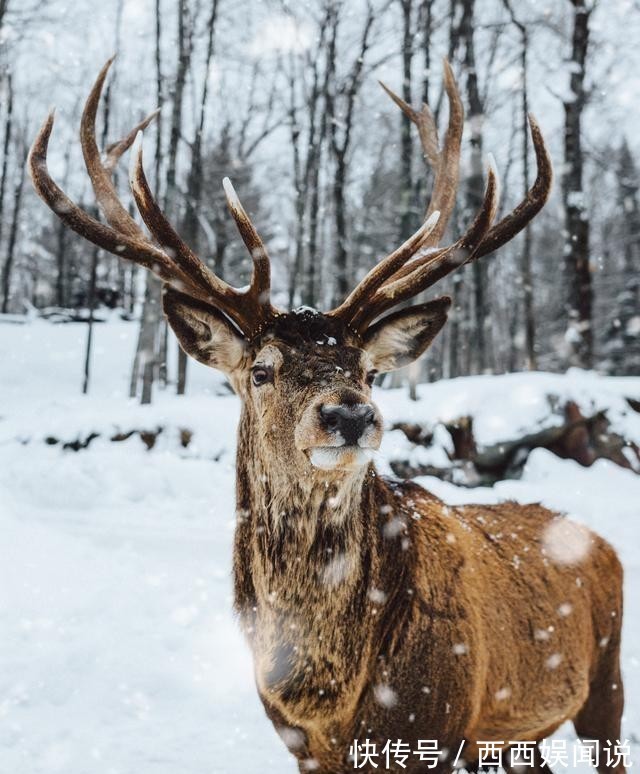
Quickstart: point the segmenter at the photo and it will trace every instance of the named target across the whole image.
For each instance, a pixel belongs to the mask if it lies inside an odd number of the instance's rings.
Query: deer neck
[[[270,455],[269,460],[256,454],[245,422],[241,422],[237,462],[237,523],[235,564],[236,580],[236,603],[241,610],[246,604],[262,609],[272,608],[277,598],[279,607],[305,607],[314,599],[319,605],[331,589],[332,607],[338,614],[343,605],[348,605],[355,588],[362,589],[364,559],[374,542],[366,526],[374,509],[375,471],[372,467],[331,479],[311,471],[306,475],[293,474],[291,465],[279,455]],[[251,581],[243,588],[238,585],[238,577]]]
[[[351,706],[360,694],[345,676],[352,675],[360,687],[374,640],[371,632],[345,625],[345,621],[361,619],[370,589],[375,587],[378,565],[375,530],[370,527],[374,519],[377,479],[373,468],[329,482],[320,476],[293,476],[283,467],[267,463],[250,453],[251,449],[240,442],[237,463],[237,519],[234,556],[235,605],[253,652],[256,681],[263,701],[283,714],[293,726],[300,718],[325,717],[328,707]]]

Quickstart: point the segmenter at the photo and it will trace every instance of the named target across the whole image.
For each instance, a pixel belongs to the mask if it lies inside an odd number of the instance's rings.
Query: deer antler
[[[434,115],[425,102],[418,112],[380,81],[382,88],[410,119],[417,126],[424,154],[435,173],[434,191],[425,213],[425,222],[412,237],[370,271],[339,307],[330,313],[348,320],[356,317],[367,300],[385,283],[391,279],[416,253],[439,243],[454,208],[458,182],[460,149],[463,127],[464,111],[456,81],[449,63],[444,59],[444,83],[449,103],[449,121],[444,143],[441,151]]]
[[[54,121],[53,111],[48,117],[37,136],[30,151],[28,165],[35,189],[52,211],[71,229],[100,248],[145,267],[170,286],[225,313],[249,339],[259,332],[266,322],[279,313],[270,303],[270,270],[269,259],[263,244],[234,192],[230,182],[226,181],[225,188],[230,209],[253,260],[253,276],[249,288],[241,292],[216,276],[181,239],[166,218],[152,194],[144,173],[142,161],[141,133],[156,115],[157,110],[139,124],[125,137],[107,148],[106,159],[102,159],[95,140],[96,113],[104,82],[114,59],[110,59],[102,69],[87,99],[82,116],[80,138],[86,167],[99,206],[108,224],[101,223],[68,198],[51,177],[47,167],[47,149]],[[157,244],[149,240],[122,204],[113,185],[112,173],[120,157],[137,139],[130,174],[131,188],[140,213]]]
[[[437,226],[421,246],[426,247],[438,245],[443,236],[454,208],[458,185],[460,152],[464,122],[464,108],[452,67],[445,58],[443,64],[444,72],[443,81],[449,104],[449,119],[444,141],[441,150],[435,118],[428,104],[423,103],[420,111],[416,110],[384,84],[379,82],[383,89],[417,128],[424,156],[433,170],[435,176],[432,196],[427,206],[425,220],[436,210],[440,212],[440,218]]]
[[[177,290],[226,314],[248,338],[252,338],[280,313],[270,302],[270,259],[263,244],[227,177],[223,182],[228,206],[253,261],[251,285],[245,290],[237,290],[215,275],[177,234],[153,196],[143,169],[141,135],[158,111],[149,115],[120,141],[109,145],[102,159],[95,139],[95,123],[99,101],[112,58],[103,66],[84,106],[80,136],[86,168],[98,203],[108,224],[101,223],[72,202],[53,180],[47,169],[47,149],[55,118],[51,112],[31,147],[28,164],[36,191],[55,214],[74,231],[102,249],[143,266]],[[523,201],[497,224],[492,226],[497,206],[497,175],[490,169],[482,207],[466,233],[449,247],[436,249],[453,211],[458,183],[463,110],[458,88],[448,62],[444,63],[444,84],[449,102],[449,123],[441,149],[433,114],[426,104],[417,112],[384,85],[384,89],[417,126],[425,156],[435,173],[433,193],[425,214],[425,222],[406,242],[375,266],[340,306],[327,314],[341,319],[352,330],[361,335],[378,315],[424,290],[460,266],[492,252],[518,234],[540,210],[548,198],[552,181],[551,161],[537,122],[529,117],[538,170],[536,181]],[[140,214],[156,243],[149,239],[121,203],[111,176],[119,159],[135,143],[130,170],[131,189]]]
[[[443,235],[454,207],[458,184],[460,149],[463,124],[463,110],[458,88],[449,64],[444,62],[444,83],[449,102],[449,122],[443,146],[440,151],[435,121],[429,107],[424,103],[420,112],[415,110],[383,84],[383,88],[417,127],[425,157],[435,173],[433,193],[426,211],[425,222],[419,231],[399,249],[383,260],[369,272],[343,303],[329,314],[339,317],[355,332],[362,334],[372,321],[384,312],[430,287],[460,266],[487,255],[513,238],[534,218],[548,199],[553,177],[551,160],[539,127],[533,116],[528,116],[538,165],[536,180],[524,199],[514,210],[492,226],[497,206],[497,176],[494,169],[490,169],[483,205],[467,232],[450,247],[435,249]],[[436,225],[430,218],[437,210],[441,214]],[[402,250],[402,258],[396,256]]]

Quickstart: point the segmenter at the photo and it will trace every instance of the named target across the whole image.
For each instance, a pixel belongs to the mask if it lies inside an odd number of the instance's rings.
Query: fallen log
[[[558,423],[521,436],[484,447],[478,446],[473,431],[473,418],[466,415],[444,425],[451,436],[454,453],[448,453],[452,465],[446,468],[429,465],[412,464],[409,460],[393,460],[391,466],[396,474],[408,477],[431,475],[456,484],[468,486],[490,485],[500,480],[519,478],[530,453],[534,448],[544,448],[564,459],[572,459],[587,468],[598,459],[607,459],[624,468],[640,473],[640,448],[612,430],[604,410],[586,418],[576,403],[570,400],[561,410],[563,414],[553,413]],[[417,424],[398,423],[391,429],[401,429],[412,443],[428,447],[432,445],[434,436],[432,431]]]

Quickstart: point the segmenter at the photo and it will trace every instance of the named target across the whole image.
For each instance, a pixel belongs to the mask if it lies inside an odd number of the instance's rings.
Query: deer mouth
[[[309,449],[308,453],[311,464],[316,468],[323,470],[356,470],[365,466],[371,461],[373,455],[374,449],[370,447],[363,447],[356,445],[342,445],[340,446],[320,446]]]

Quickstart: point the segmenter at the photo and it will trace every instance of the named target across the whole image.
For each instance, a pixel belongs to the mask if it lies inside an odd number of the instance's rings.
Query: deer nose
[[[374,407],[369,404],[360,404],[348,405],[342,404],[340,405],[323,405],[320,409],[321,420],[326,430],[340,432],[346,445],[356,445],[358,441],[368,426],[373,425],[376,420],[376,413]]]

